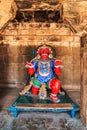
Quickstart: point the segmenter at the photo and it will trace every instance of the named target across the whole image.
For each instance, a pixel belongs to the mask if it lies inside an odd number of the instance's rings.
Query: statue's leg
[[[36,86],[32,86],[32,94],[36,95],[40,92],[39,91],[39,89],[41,89]]]
[[[37,95],[39,92],[40,86],[41,88],[41,83],[35,78],[34,77],[32,89],[32,94]]]
[[[52,78],[49,84],[51,89],[51,93],[50,97],[53,102],[60,102],[60,101],[57,96],[57,94],[60,90],[60,80],[56,79],[57,78],[53,78],[53,80]]]

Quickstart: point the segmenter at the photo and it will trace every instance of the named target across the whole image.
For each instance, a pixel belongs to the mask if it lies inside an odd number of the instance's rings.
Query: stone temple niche
[[[71,95],[78,105],[82,104],[81,105],[81,115],[87,127],[87,102],[86,98],[87,92],[87,83],[85,78],[87,77],[87,42],[87,4],[86,0],[51,0],[0,0],[0,33],[1,31],[0,38],[0,62],[1,60],[0,67],[0,86],[15,88],[15,87],[19,88],[24,87],[22,83],[24,83],[24,80],[26,76],[26,73],[24,68],[25,62],[31,60],[32,56],[32,50],[43,43],[53,46],[57,53],[57,57],[59,57],[63,62],[64,68],[61,75],[62,87],[67,90],[71,90],[69,92],[69,94],[71,98]],[[84,30],[85,35],[81,36],[83,32]],[[80,97],[78,96],[83,95]],[[82,81],[82,86],[81,84]],[[81,102],[80,100],[81,97]]]
[[[31,0],[33,1],[27,0],[15,0],[16,3],[18,8],[15,19],[12,22],[9,27],[9,32],[11,36],[12,39],[8,41],[11,44],[15,43],[16,47],[16,51],[17,56],[15,58],[17,68],[16,75],[16,83],[21,83],[22,80],[23,82],[23,77],[21,77],[22,73],[24,76],[24,69],[22,69],[22,72],[18,67],[24,68],[24,63],[30,59],[32,60],[32,54],[31,52],[33,47],[34,53],[36,49],[36,48],[42,44],[46,44],[53,47],[56,51],[54,52],[57,52],[56,57],[56,58],[60,58],[63,62],[64,68],[61,78],[63,88],[67,88],[72,89],[72,85],[75,90],[79,85],[79,76],[77,76],[80,72],[79,67],[77,71],[77,67],[80,65],[79,58],[79,53],[80,52],[76,53],[77,48],[79,52],[79,37],[74,38],[72,28],[70,28],[71,23],[67,26],[64,25],[63,18],[63,5],[57,0],[49,0],[51,1],[45,0]],[[71,110],[71,116],[73,117],[75,114],[72,104],[71,100],[69,100],[70,102],[64,101],[67,103],[69,103],[68,106],[64,106],[67,104],[63,104],[64,108],[65,111],[65,107],[69,107],[70,108],[66,110]],[[28,87],[26,86],[23,92],[25,93],[21,93],[22,95],[19,95],[18,99],[21,99],[22,102],[22,98],[24,99],[24,94],[28,91],[25,92],[28,89],[25,89],[30,87],[30,84],[28,84]],[[14,116],[16,117],[18,113],[18,110],[13,106],[8,108],[14,112]],[[18,100],[17,104],[16,104],[19,108],[20,110],[20,106],[24,109],[22,105],[25,105],[25,102],[22,104],[19,104],[20,100]],[[34,103],[38,104],[38,96],[36,101],[36,98]],[[47,95],[41,92],[40,96],[41,98],[41,95]],[[15,66],[10,65],[10,69]],[[53,108],[52,104],[49,106]],[[14,31],[15,35],[11,32]],[[55,97],[54,93],[51,97],[52,99],[54,94]],[[78,106],[76,110],[79,110]],[[43,66],[47,65],[48,64],[44,64]],[[12,25],[17,25],[13,27]],[[13,53],[15,51],[10,51]],[[63,94],[64,99],[66,99]],[[49,103],[53,103],[49,101],[48,101]],[[78,57],[78,61],[76,60]],[[47,100],[46,101],[45,103],[47,103]],[[75,59],[75,60],[72,59],[76,58]],[[49,95],[49,94],[50,93],[46,94]],[[42,100],[45,101],[45,100],[46,99]],[[43,104],[42,107],[44,107]],[[48,48],[43,48],[46,49]]]

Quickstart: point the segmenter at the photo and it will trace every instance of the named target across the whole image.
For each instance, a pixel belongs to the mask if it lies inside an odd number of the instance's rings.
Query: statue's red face
[[[49,58],[49,54],[52,54],[52,50],[46,47],[43,47],[39,49],[37,53],[39,54],[41,59],[45,60]]]

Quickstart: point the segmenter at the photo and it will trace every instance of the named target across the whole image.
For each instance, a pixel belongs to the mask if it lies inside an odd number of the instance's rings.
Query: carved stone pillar
[[[79,95],[81,95],[80,100],[81,98],[81,103],[80,114],[84,123],[85,123],[85,124],[87,128],[87,35],[86,33],[83,37],[82,35],[81,44],[81,92],[80,90],[81,94]]]

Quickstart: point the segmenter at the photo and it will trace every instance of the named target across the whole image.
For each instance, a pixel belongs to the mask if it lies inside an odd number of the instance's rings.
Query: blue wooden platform
[[[58,94],[58,98],[60,99],[60,103],[54,103],[50,100],[49,96],[45,99],[39,99],[39,97],[37,96],[32,95],[30,92],[24,95],[19,95],[15,102],[12,104],[13,105],[8,107],[8,111],[14,112],[13,113],[13,114],[15,118],[17,117],[19,112],[24,112],[22,111],[27,112],[57,112],[55,113],[60,112],[69,112],[72,118],[74,118],[77,111],[79,111],[79,107],[73,102],[67,94],[66,92],[65,95],[62,95]]]

